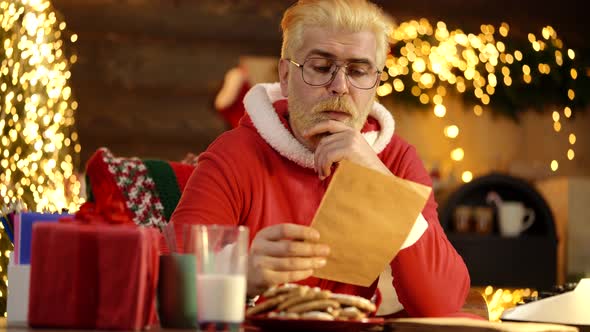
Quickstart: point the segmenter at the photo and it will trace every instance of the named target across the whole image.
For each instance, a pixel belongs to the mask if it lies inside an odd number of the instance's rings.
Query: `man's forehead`
[[[338,61],[343,61],[351,63],[371,63],[372,65],[372,60],[368,57],[353,57],[343,58],[329,52],[325,51],[321,49],[312,49],[305,55],[305,59],[318,57]]]
[[[371,31],[352,32],[347,30],[337,30],[325,27],[307,27],[304,31],[302,37],[302,44],[300,48],[296,53],[301,57],[307,58],[316,55],[339,60],[350,61],[366,61],[374,63],[376,55],[376,41],[374,33]]]

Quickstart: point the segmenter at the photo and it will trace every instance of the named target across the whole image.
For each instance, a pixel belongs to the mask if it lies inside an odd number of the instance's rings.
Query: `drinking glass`
[[[246,298],[246,282],[248,254],[248,228],[243,226],[215,225],[192,225],[187,245],[192,246],[196,257],[197,301],[197,317],[201,330],[211,330],[213,324],[215,330],[224,330],[228,328],[237,327],[244,321]]]

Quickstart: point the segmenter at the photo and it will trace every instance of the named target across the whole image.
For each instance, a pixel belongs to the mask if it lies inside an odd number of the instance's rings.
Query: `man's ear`
[[[289,60],[284,59],[280,59],[278,71],[279,71],[279,77],[281,90],[283,97],[288,97],[288,81],[290,64]]]

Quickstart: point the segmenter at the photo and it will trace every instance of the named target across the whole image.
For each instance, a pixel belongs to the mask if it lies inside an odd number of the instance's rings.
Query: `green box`
[[[160,255],[160,262],[157,300],[158,306],[158,313],[161,326],[167,328],[198,328],[197,313],[196,272],[196,257],[192,254],[181,254],[173,253],[168,255]]]

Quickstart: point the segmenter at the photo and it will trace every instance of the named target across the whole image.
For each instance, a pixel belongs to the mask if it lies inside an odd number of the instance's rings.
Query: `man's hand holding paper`
[[[326,263],[326,257],[330,254],[330,249],[327,245],[318,243],[320,236],[319,232],[312,228],[300,225],[286,223],[267,227],[258,232],[252,243],[250,253],[248,273],[248,279],[252,281],[248,294],[260,294],[270,286],[305,279],[313,274],[314,269],[323,267]]]

